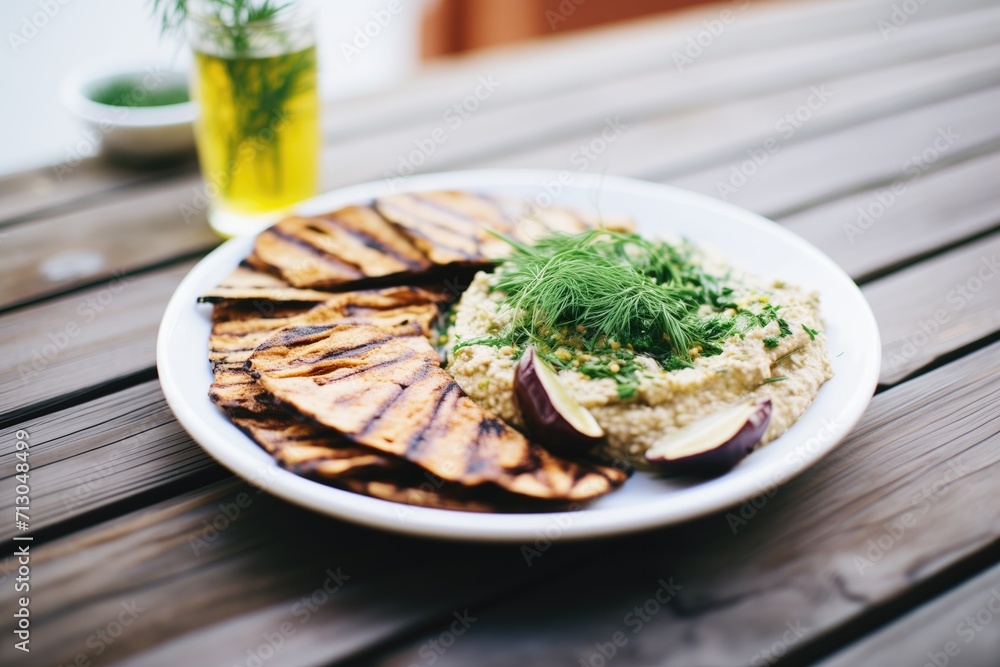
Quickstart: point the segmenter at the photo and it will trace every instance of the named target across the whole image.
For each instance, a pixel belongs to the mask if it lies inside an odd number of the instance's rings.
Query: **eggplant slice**
[[[550,454],[473,402],[441,366],[437,353],[417,325],[410,325],[410,331],[388,331],[383,327],[347,324],[286,327],[260,345],[250,357],[248,368],[268,392],[302,414],[364,446],[409,460],[448,482],[474,486],[491,483],[518,495],[549,500],[587,500],[611,491],[623,482],[627,475],[620,470],[565,461]]]
[[[401,274],[417,274],[426,272],[431,266],[426,257],[409,242],[406,237],[372,208],[364,206],[348,206],[332,213],[314,217],[289,217],[258,235],[251,258],[253,262],[267,266],[273,273],[294,287],[318,289],[332,288],[352,282]]]

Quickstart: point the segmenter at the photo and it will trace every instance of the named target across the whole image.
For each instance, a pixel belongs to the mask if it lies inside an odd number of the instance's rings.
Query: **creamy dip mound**
[[[592,413],[607,435],[607,457],[623,459],[639,467],[649,467],[643,455],[655,441],[670,432],[741,401],[769,398],[772,403],[772,416],[761,445],[778,437],[799,419],[813,401],[821,385],[832,376],[819,309],[819,295],[780,281],[769,281],[739,271],[714,258],[711,269],[731,291],[738,308],[753,313],[769,307],[776,308],[787,327],[781,332],[777,320],[724,340],[721,353],[704,357],[697,348],[690,350],[690,367],[667,370],[651,357],[636,353],[633,362],[639,366],[629,392],[621,392],[622,382],[614,377],[591,377],[576,369],[594,361],[594,356],[570,344],[553,352],[565,365],[557,374],[569,392]],[[504,305],[504,293],[495,289],[496,274],[479,272],[453,309],[445,348],[447,368],[464,391],[480,405],[520,429],[524,424],[514,393],[515,366],[522,350],[512,345],[479,342],[502,330],[516,314]],[[612,373],[619,368],[615,360],[607,362]]]

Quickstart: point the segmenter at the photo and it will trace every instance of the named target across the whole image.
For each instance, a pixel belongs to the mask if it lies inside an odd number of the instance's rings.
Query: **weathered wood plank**
[[[882,385],[891,385],[944,355],[1000,330],[1000,290],[993,289],[994,269],[989,278],[979,272],[988,270],[1000,249],[1000,234],[994,234],[869,284],[864,289],[879,322],[883,345]],[[162,307],[186,266],[163,273],[135,279],[124,288],[98,317],[44,368],[24,384],[17,373],[18,360],[31,358],[31,346],[50,332],[64,331],[66,321],[77,322],[78,302],[86,304],[93,295],[58,300],[26,312],[15,312],[0,319],[0,331],[11,331],[12,339],[0,348],[8,362],[0,376],[5,405],[27,406],[90,386],[88,382],[107,381],[154,366],[154,338]],[[71,409],[36,420],[40,427],[59,433],[95,429],[110,445],[98,438],[71,438],[42,476],[52,475],[45,488],[53,490],[35,501],[41,515],[36,524],[43,527],[164,483],[176,481],[192,471],[178,464],[173,475],[166,471],[177,462],[158,453],[178,447],[174,431],[133,432],[128,421],[107,421],[108,415],[117,415],[116,400],[131,401],[146,395],[147,388],[136,388],[86,404],[86,410]],[[84,479],[98,475],[109,492],[78,498],[71,515],[60,514],[58,498],[66,494],[66,480]],[[158,429],[172,422],[157,390],[143,410],[156,416]],[[120,469],[107,470],[107,459],[122,460],[137,452],[143,453]],[[187,461],[193,444],[186,442],[177,455]],[[0,502],[13,492],[0,482]],[[896,231],[900,238],[909,233],[905,227]],[[918,208],[914,224],[921,230]]]
[[[183,277],[195,265],[192,260],[172,267],[137,276],[124,276],[92,288],[0,317],[0,396],[4,414],[8,416],[35,404],[76,393],[150,368],[154,365],[156,335],[166,303]]]
[[[923,262],[866,285],[863,290],[876,315],[883,346],[883,356],[880,383],[891,385],[939,357],[1000,329],[1000,234],[994,234],[984,239]]]
[[[820,663],[816,667],[879,667],[893,664],[918,666],[927,664],[952,665],[963,667],[992,667],[1000,654],[1000,623],[996,622],[1000,609],[1000,566],[995,566],[954,589],[920,607],[888,626],[846,648]]]
[[[42,547],[35,553],[33,613],[45,662],[66,661],[88,649],[85,638],[107,624],[133,597],[144,610],[107,651],[109,661],[148,651],[205,651],[216,665],[243,659],[285,620],[296,622],[295,601],[322,586],[325,569],[338,567],[354,578],[330,599],[302,632],[285,640],[288,657],[320,636],[329,638],[319,650],[327,661],[344,655],[339,640],[360,629],[359,618],[382,638],[406,625],[511,589],[541,568],[559,568],[562,577],[532,587],[512,601],[473,613],[482,621],[437,660],[439,664],[553,664],[586,660],[619,631],[628,636],[626,647],[615,650],[637,662],[678,665],[743,664],[781,639],[788,623],[801,625],[809,642],[974,552],[1000,535],[1000,513],[994,501],[1000,482],[1000,449],[994,446],[1000,423],[987,390],[1000,370],[999,344],[878,395],[862,424],[844,445],[818,466],[776,492],[729,514],[744,513],[743,524],[722,514],[688,525],[617,541],[580,567],[568,568],[566,561],[590,557],[592,546],[556,543],[526,568],[520,546],[472,547],[428,542],[371,533],[291,508],[264,495],[246,494],[239,508],[240,485],[223,485],[151,508]],[[673,602],[650,613],[638,634],[632,609],[656,595],[661,579],[681,586]],[[907,522],[883,554],[868,554],[868,540],[880,540],[892,522]],[[418,658],[423,638],[383,664],[406,664]],[[225,627],[226,642],[210,630]],[[0,599],[6,603],[12,592],[2,589]]]
[[[1000,153],[993,153],[922,175],[910,174],[892,185],[863,192],[783,218],[781,223],[821,248],[854,278],[862,280],[895,264],[911,260],[936,249],[994,228],[1000,221],[1000,190],[996,186],[996,174],[1000,172]]]
[[[16,431],[25,430],[30,435],[31,527],[38,530],[186,477],[216,465],[179,425],[163,398],[158,382],[154,380],[82,404],[14,425],[1,431],[7,442],[13,442]],[[0,500],[13,508],[16,482],[12,473],[16,462],[14,447],[0,451],[0,469],[6,472],[0,480]],[[7,540],[15,534],[12,521],[0,527],[0,539]]]
[[[98,158],[87,158],[75,163],[67,161],[58,165],[50,165],[0,177],[0,227],[17,220],[60,209],[70,204],[78,204],[121,188],[144,181],[168,177],[178,171],[177,167],[155,171],[131,169],[116,166]],[[193,164],[188,164],[186,170],[193,170]]]
[[[814,52],[811,45],[768,54],[769,66],[758,66],[752,58],[706,65],[699,70],[697,85],[676,73],[644,75],[591,90],[583,90],[476,114],[464,121],[419,169],[424,171],[444,166],[475,163],[491,151],[508,151],[532,142],[551,141],[554,136],[599,130],[610,112],[640,116],[673,108],[688,108],[727,101],[801,83],[825,73],[868,70],[954,49],[953,31],[962,29],[964,46],[970,47],[1000,35],[1000,10],[988,10],[915,25],[890,42],[863,36],[833,40],[819,61],[798,52]],[[197,176],[190,176],[155,185],[127,189],[125,196],[101,206],[13,227],[2,241],[14,259],[0,275],[0,308],[111,275],[108,267],[132,269],[205,248],[214,241],[197,210],[200,188]],[[328,166],[325,188],[379,176],[398,167],[398,159],[413,149],[412,142],[424,138],[434,125],[415,123],[372,139],[344,142],[326,151]],[[38,268],[66,253],[90,253],[81,264],[103,262],[103,266],[84,276],[59,273],[38,275]],[[673,82],[664,89],[660,77]],[[507,90],[518,87],[516,81],[509,81]]]
[[[604,555],[516,598],[480,612],[483,624],[438,659],[437,665],[501,665],[604,664],[612,653],[621,664],[679,666],[770,664],[805,647],[815,650],[829,633],[904,592],[911,592],[930,577],[954,566],[1000,538],[1000,511],[994,499],[1000,491],[1000,422],[990,390],[1000,369],[1000,345],[995,345],[877,396],[860,426],[836,452],[792,483],[730,512],[689,525],[615,543]],[[374,663],[398,667],[419,659],[419,646],[435,633],[431,632]],[[668,604],[664,602],[663,581],[679,588]],[[558,543],[550,552],[571,548]]]
[[[789,214],[807,206],[831,200],[877,185],[883,187],[897,180],[907,180],[914,171],[925,173],[928,168],[940,167],[958,156],[994,147],[1000,136],[1000,129],[994,121],[1000,107],[1000,89],[996,87],[883,118],[782,147],[757,168],[747,155],[696,173],[668,179],[671,184],[719,197],[770,216]]]
[[[100,652],[103,665],[127,658],[131,665],[198,664],[229,665],[278,655],[277,665],[323,665],[435,617],[449,624],[484,597],[495,595],[529,579],[542,576],[551,566],[526,569],[518,553],[480,546],[414,540],[351,526],[290,506],[239,482],[227,481],[143,510],[36,550],[33,560],[31,610],[37,642],[27,663],[12,656],[13,664],[71,664],[77,654],[95,659],[100,638],[87,639],[116,620],[123,608],[134,608],[126,628]],[[7,609],[12,588],[4,586],[0,599]],[[474,627],[475,613],[466,622]]]
[[[6,231],[0,246],[5,257],[0,272],[0,308],[6,307],[129,272],[169,259],[209,249],[220,241],[199,218],[187,224],[179,207],[181,203],[192,204],[196,193],[194,181],[184,185],[152,185],[130,190],[128,197],[116,198],[113,203],[15,226]]]
[[[181,265],[122,282],[117,281],[0,317],[0,391],[6,414],[153,367],[155,335],[161,313],[174,288],[193,263],[187,262]],[[884,270],[901,260],[990,229],[996,224],[1000,196],[991,185],[1000,163],[1000,156],[992,154],[907,182],[906,189],[875,223],[849,239],[845,225],[856,224],[857,209],[877,203],[877,190],[817,208],[782,221],[826,252],[856,277]],[[949,266],[961,267],[961,259],[956,264],[935,262],[908,270],[903,277],[891,279],[892,289],[885,290],[883,280],[872,286],[883,327],[885,350],[883,383],[889,384],[996,328],[988,300],[998,292],[984,289],[975,297],[982,307],[963,308],[949,315],[950,322],[925,342],[919,326],[940,307],[950,310],[943,297],[927,312],[929,302],[913,296],[934,293],[937,285],[950,285],[955,277]],[[924,342],[917,354],[909,349],[914,335]],[[904,345],[910,353],[905,359],[899,358]]]
[[[692,111],[785,90],[818,84],[852,73],[856,74],[956,52],[956,33],[962,33],[962,49],[995,45],[1000,35],[1000,7],[916,25],[887,42],[877,32],[765,51],[717,61],[701,62],[679,73],[676,68],[666,68],[594,87],[556,93],[514,105],[493,107],[510,91],[521,87],[520,79],[506,80],[495,77],[499,86],[466,118],[440,115],[435,121],[395,127],[373,136],[341,143],[338,151],[327,153],[326,172],[340,182],[357,173],[404,174],[412,167],[426,171],[456,168],[562,140],[557,166],[566,166],[581,141],[588,142],[603,130],[607,120],[619,116],[622,122],[635,123],[645,118]],[[783,103],[767,114],[770,127],[788,110]],[[462,97],[473,94],[478,84],[471,79]],[[702,134],[719,129],[708,123],[700,127]],[[431,138],[435,128],[441,129],[436,142]],[[642,146],[647,159],[650,152],[648,142]],[[881,99],[892,108],[891,95]],[[797,99],[792,111],[806,100]],[[551,156],[544,164],[555,164]]]
[[[929,105],[996,85],[1000,48],[993,46],[912,61],[900,65],[797,86],[774,93],[681,113],[665,115],[632,123],[589,165],[589,170],[650,179],[680,178],[712,166],[727,165],[737,158],[746,160],[748,149],[758,153],[770,139],[779,151],[789,144],[849,128],[855,124]],[[484,166],[517,167],[580,168],[571,160],[582,144],[588,144],[596,136],[578,136],[481,162]],[[815,104],[807,121],[794,126],[786,118],[812,99]],[[821,89],[827,97],[820,102],[813,89]]]
[[[639,21],[599,31],[568,34],[558,39],[490,51],[433,64],[412,80],[384,93],[327,103],[324,115],[327,142],[335,142],[421,119],[432,120],[441,116],[444,101],[465,97],[469,82],[489,71],[501,80],[517,79],[521,85],[496,103],[514,103],[544,95],[661,68],[675,67],[674,53],[683,53],[689,36],[704,30],[704,21],[719,20],[719,7],[701,7],[660,19]],[[760,49],[826,39],[839,35],[866,32],[892,12],[888,0],[849,0],[838,2],[811,3],[810,7],[752,3],[727,27],[724,38],[715,41],[697,60],[707,62]],[[117,168],[98,159],[85,159],[68,171],[51,165],[0,178],[0,225],[17,218],[42,216],[72,204],[85,205],[87,201],[146,180],[177,177],[176,170],[153,173]],[[989,0],[930,0],[912,20],[914,24],[989,6]],[[636,52],[644,53],[644,58],[634,58]]]
[[[613,27],[559,35],[555,38],[493,49],[430,64],[418,76],[387,93],[331,104],[328,139],[356,138],[359,131],[387,128],[422,117],[429,121],[441,115],[443,100],[459,99],[468,94],[468,83],[488,71],[501,80],[517,79],[519,86],[495,102],[499,105],[512,104],[603,82],[629,78],[639,73],[678,69],[675,54],[684,55],[690,40],[706,29],[705,22],[719,21],[722,10],[732,10],[733,17],[723,32],[695,59],[702,64],[771,49],[878,31],[878,21],[891,16],[893,0],[849,0],[842,2],[815,2],[805,5],[761,3],[691,7],[683,11],[617,24]],[[990,8],[991,0],[927,0],[911,18],[910,26],[967,12]]]

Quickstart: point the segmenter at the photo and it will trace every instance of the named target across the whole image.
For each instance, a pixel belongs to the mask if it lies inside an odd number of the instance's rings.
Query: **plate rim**
[[[540,538],[578,540],[634,533],[688,521],[733,507],[792,480],[839,446],[864,414],[876,388],[881,364],[881,345],[876,319],[860,288],[835,262],[812,244],[781,225],[742,207],[677,187],[625,177],[576,172],[568,188],[584,190],[612,186],[620,193],[663,197],[712,211],[778,235],[824,264],[825,273],[838,281],[864,308],[857,314],[871,334],[872,348],[866,352],[861,384],[845,404],[838,404],[839,415],[825,442],[781,476],[774,475],[767,486],[752,476],[729,478],[726,493],[674,512],[650,502],[636,507],[619,507],[522,514],[484,513],[416,507],[374,498],[324,485],[280,468],[273,459],[264,465],[218,441],[227,439],[186,405],[187,397],[172,367],[171,335],[192,303],[190,293],[223,257],[227,259],[252,242],[255,233],[226,241],[196,264],[178,285],[165,309],[157,335],[156,362],[162,392],[174,416],[195,442],[221,465],[248,482],[287,501],[342,520],[409,535],[461,541],[494,542],[532,542]],[[366,201],[386,194],[421,190],[537,186],[564,178],[565,170],[482,169],[430,173],[407,177],[401,186],[381,179],[335,189],[301,203],[295,211],[305,215],[354,201]]]

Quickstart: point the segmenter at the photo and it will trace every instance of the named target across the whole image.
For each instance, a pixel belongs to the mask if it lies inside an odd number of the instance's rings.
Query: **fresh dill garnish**
[[[762,340],[765,348],[774,348],[779,346],[780,342],[779,337],[774,335],[770,335],[763,338]]]
[[[787,376],[777,376],[768,379],[764,381],[764,384],[768,384],[788,380]]]
[[[542,238],[532,247],[502,236],[513,248],[512,254],[499,265],[491,289],[503,293],[500,311],[512,314],[509,324],[484,336],[456,341],[454,350],[469,345],[510,346],[516,359],[529,344],[557,370],[571,368],[591,378],[615,378],[621,399],[636,395],[642,365],[634,360],[638,354],[649,356],[667,371],[693,367],[693,358],[719,355],[725,341],[776,321],[780,333],[767,337],[775,341],[792,333],[788,324],[779,314],[779,307],[768,303],[756,311],[737,305],[728,275],[717,277],[705,271],[691,244],[648,240],[636,234],[595,230],[574,234],[558,233]]]
[[[697,310],[705,304],[716,308],[732,293],[692,260],[690,248],[642,238],[635,234],[593,230],[576,234],[551,234],[530,247],[511,240],[514,250],[498,269],[495,289],[506,293],[504,306],[524,315],[514,322],[513,338],[527,341],[563,327],[580,328],[591,339],[632,346],[634,350],[665,360],[673,357],[688,362],[696,345],[709,354],[722,352],[717,344],[732,332],[736,322],[700,316]]]
[[[817,336],[820,332],[807,326],[803,323],[802,326],[803,330],[810,336],[810,340],[815,340]]]

